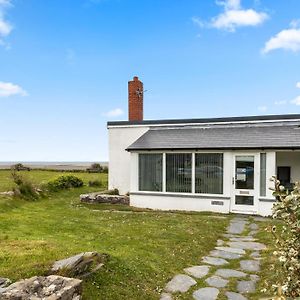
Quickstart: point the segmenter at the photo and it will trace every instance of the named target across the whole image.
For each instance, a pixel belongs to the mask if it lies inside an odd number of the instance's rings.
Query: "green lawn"
[[[96,251],[110,254],[110,259],[104,268],[84,283],[84,300],[147,299],[159,299],[159,294],[169,279],[189,265],[197,265],[202,257],[215,247],[216,241],[225,231],[231,217],[207,213],[192,213],[144,211],[121,206],[101,205],[82,205],[79,201],[79,194],[97,190],[86,186],[82,188],[57,193],[36,202],[28,202],[0,196],[0,277],[7,277],[14,280],[35,275],[46,274],[53,261],[67,257],[83,251]],[[59,173],[43,171],[25,172],[37,183],[56,177]],[[0,171],[0,191],[8,190],[11,185],[8,171]],[[100,179],[107,183],[107,175],[101,174],[71,173],[82,178],[86,182],[91,179]],[[271,244],[271,240],[266,232],[261,232],[261,238]],[[266,270],[262,274],[267,277],[270,272],[266,263]],[[188,299],[187,296],[179,296],[175,299]],[[259,293],[253,298],[258,299]]]

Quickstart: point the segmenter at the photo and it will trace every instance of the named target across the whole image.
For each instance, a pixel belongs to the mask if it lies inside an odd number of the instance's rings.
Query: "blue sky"
[[[136,75],[144,82],[145,90],[145,119],[193,118],[288,113],[300,113],[300,0],[229,0],[225,1],[171,0],[0,0],[0,161],[102,161],[108,158],[106,121],[111,120],[127,120],[127,81]]]

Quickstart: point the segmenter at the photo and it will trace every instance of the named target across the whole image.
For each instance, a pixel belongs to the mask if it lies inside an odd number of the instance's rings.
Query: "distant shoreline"
[[[47,169],[68,170],[75,170],[73,169],[80,170],[84,170],[90,166],[95,162],[29,162],[18,161],[14,162],[0,162],[0,169],[7,169],[11,168],[11,166],[17,163],[22,163],[24,166],[29,167],[33,169]],[[108,166],[108,162],[97,162],[98,163],[103,166]]]

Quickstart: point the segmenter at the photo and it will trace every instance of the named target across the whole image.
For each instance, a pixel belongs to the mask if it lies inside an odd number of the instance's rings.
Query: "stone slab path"
[[[229,300],[248,300],[247,295],[256,291],[257,282],[259,281],[261,251],[266,249],[266,245],[259,242],[255,236],[260,227],[254,222],[260,222],[263,218],[241,216],[237,216],[232,219],[222,240],[219,239],[215,248],[206,256],[199,258],[199,265],[195,266],[189,266],[182,271],[185,273],[175,275],[167,284],[161,296],[160,300],[173,300],[176,293],[189,293],[191,299],[200,300],[217,300],[221,295]],[[228,286],[232,287],[230,290]]]

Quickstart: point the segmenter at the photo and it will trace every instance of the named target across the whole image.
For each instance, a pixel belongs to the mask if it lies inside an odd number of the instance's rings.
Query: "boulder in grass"
[[[100,254],[97,252],[84,252],[74,256],[60,260],[55,262],[50,270],[51,274],[58,274],[67,276],[78,277],[85,277],[95,272],[101,268],[108,259],[108,255],[104,254]]]

